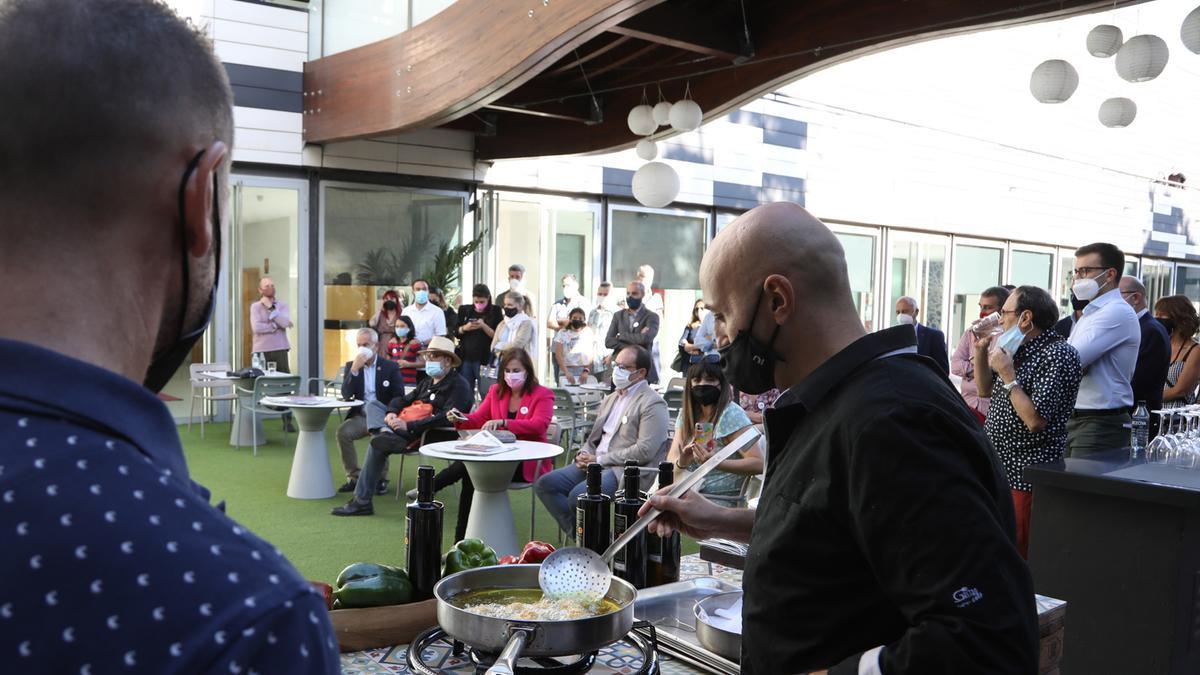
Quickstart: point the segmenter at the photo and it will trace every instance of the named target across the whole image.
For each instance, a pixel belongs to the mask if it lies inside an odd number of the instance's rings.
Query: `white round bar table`
[[[489,455],[482,455],[455,450],[466,441],[456,440],[429,444],[420,447],[420,454],[432,458],[463,461],[475,489],[465,537],[480,539],[495,550],[498,556],[519,555],[520,551],[508,490],[518,462],[554,458],[564,451],[556,444],[518,440]]]
[[[335,409],[355,407],[362,405],[362,401],[342,401],[329,397],[310,397],[304,397],[305,403],[298,402],[290,397],[263,397],[262,403],[269,406],[286,407],[291,410],[299,430],[287,491],[287,497],[299,499],[326,499],[335,495],[331,469],[328,456],[325,432],[328,419]]]

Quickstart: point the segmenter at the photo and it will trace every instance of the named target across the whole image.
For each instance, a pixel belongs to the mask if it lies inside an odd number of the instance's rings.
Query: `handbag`
[[[433,407],[429,402],[416,402],[400,411],[399,418],[406,423],[410,423],[426,419],[433,416],[434,412]]]
[[[681,347],[679,347],[677,355],[671,365],[671,369],[682,374],[685,374],[690,364],[690,355]]]

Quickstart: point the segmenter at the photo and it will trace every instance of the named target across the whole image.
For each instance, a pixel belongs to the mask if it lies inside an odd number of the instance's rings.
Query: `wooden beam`
[[[640,57],[658,48],[658,45],[653,43],[644,46],[627,54],[626,55],[592,71],[587,72],[587,77],[593,79],[600,75],[606,73]],[[582,81],[583,77],[581,76],[574,79],[577,81]]]
[[[548,72],[549,75],[559,75],[571,71],[588,62],[627,42],[632,38],[625,36],[621,36],[602,47],[582,57],[569,62]]]
[[[702,54],[731,62],[739,59],[740,55],[735,53],[705,45],[643,31],[622,26],[611,27],[608,32],[653,43]]]
[[[573,116],[527,108],[516,107],[496,104],[484,105],[484,109],[502,112],[513,113],[538,117],[591,124],[597,121],[582,117]]]

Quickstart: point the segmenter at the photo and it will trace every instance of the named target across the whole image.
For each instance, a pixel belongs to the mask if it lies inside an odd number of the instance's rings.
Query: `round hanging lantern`
[[[1063,60],[1054,59],[1045,61],[1037,66],[1032,73],[1030,83],[1030,90],[1035,99],[1043,103],[1062,103],[1069,99],[1076,89],[1079,81],[1078,74],[1074,67],[1069,63]]]
[[[671,102],[661,101],[653,107],[652,114],[653,119],[659,126],[663,126],[669,124],[670,117],[670,113],[672,106]]]
[[[1200,7],[1197,7],[1186,16],[1181,27],[1181,39],[1185,47],[1193,53],[1200,54]]]
[[[1122,46],[1123,38],[1122,32],[1118,27],[1111,25],[1098,25],[1089,32],[1086,41],[1087,50],[1093,56],[1101,58],[1108,58],[1114,56]]]
[[[645,136],[654,133],[658,126],[653,119],[651,106],[643,104],[634,107],[629,113],[627,119],[628,128],[635,134],[641,136]]]
[[[648,161],[655,159],[658,153],[657,144],[653,141],[649,139],[641,139],[636,145],[635,152],[639,158]]]
[[[1105,126],[1111,128],[1119,128],[1126,127],[1134,121],[1137,111],[1135,102],[1127,98],[1118,97],[1106,99],[1101,105],[1098,114],[1099,121]]]
[[[662,162],[650,162],[641,167],[634,175],[632,181],[632,191],[638,202],[645,206],[655,208],[663,207],[671,203],[679,193],[680,183],[678,175],[672,167]]]
[[[693,131],[701,126],[703,115],[700,106],[690,99],[684,99],[672,104],[669,114],[669,122],[673,129],[680,131]]]
[[[1145,34],[1132,37],[1121,47],[1116,56],[1115,64],[1117,73],[1128,82],[1142,82],[1154,79],[1163,71],[1168,61],[1169,51],[1166,42],[1156,35]]]

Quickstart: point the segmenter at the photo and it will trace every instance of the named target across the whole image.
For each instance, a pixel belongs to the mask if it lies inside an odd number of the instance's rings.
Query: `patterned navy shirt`
[[[12,673],[81,673],[339,673],[337,648],[324,602],[278,550],[208,504],[208,491],[190,480],[175,424],[162,403],[142,386],[113,373],[30,344],[0,339],[0,538],[4,549],[0,559],[0,659]]]

